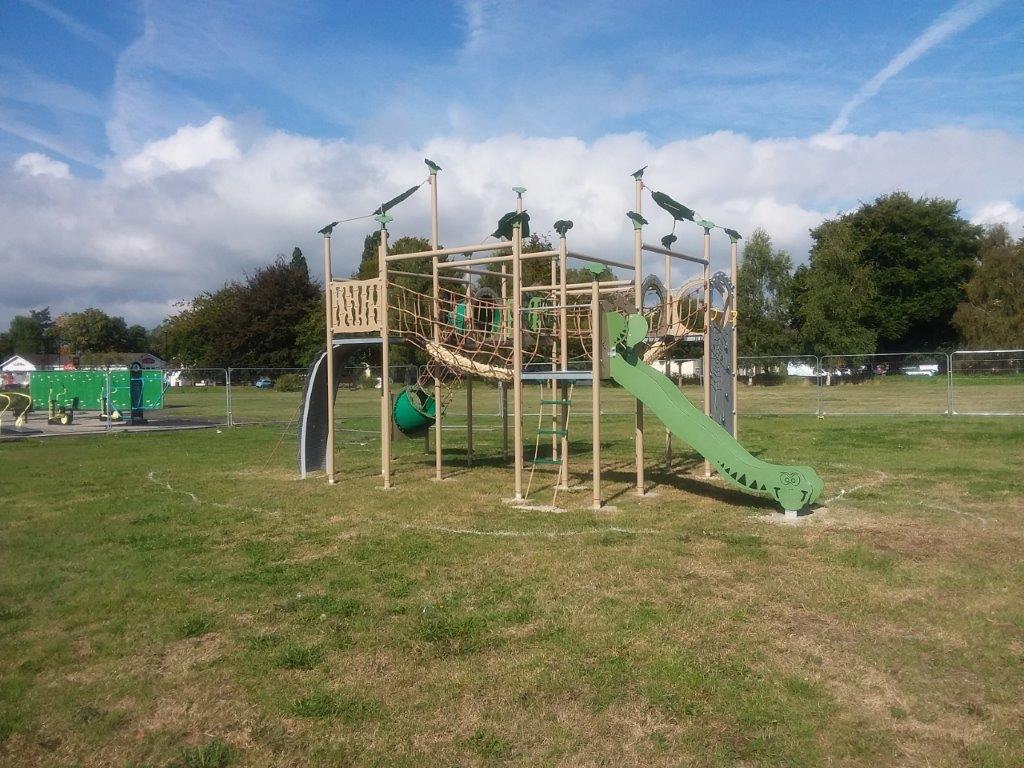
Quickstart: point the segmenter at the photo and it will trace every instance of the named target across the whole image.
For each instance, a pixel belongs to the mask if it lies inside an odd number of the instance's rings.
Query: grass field
[[[812,464],[825,479],[827,507],[795,525],[778,524],[770,504],[696,477],[697,458],[678,446],[672,472],[665,472],[663,431],[650,419],[648,498],[633,495],[628,401],[613,394],[605,427],[607,510],[589,511],[585,471],[579,488],[556,499],[565,512],[510,508],[499,500],[511,493],[511,471],[500,462],[498,421],[480,407],[475,468],[467,470],[457,398],[450,422],[449,480],[435,484],[422,440],[397,443],[396,490],[381,492],[373,392],[348,393],[337,459],[340,485],[296,480],[294,435],[278,426],[3,443],[0,451],[0,763],[11,766],[436,765],[851,765],[1014,766],[1024,764],[1024,492],[1024,419],[756,417],[741,421],[742,440],[752,452],[775,461]],[[537,472],[532,498],[551,504],[551,472]],[[587,443],[573,440],[582,471]],[[590,437],[583,420],[573,434]]]

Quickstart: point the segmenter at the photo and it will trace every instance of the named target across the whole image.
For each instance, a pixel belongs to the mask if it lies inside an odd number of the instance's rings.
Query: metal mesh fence
[[[949,395],[947,377],[948,359],[945,353],[886,353],[867,355],[822,356],[821,361],[823,380],[820,397],[819,415],[947,415]]]
[[[164,409],[146,416],[150,421],[165,423],[169,426],[220,426],[229,424],[229,389],[227,385],[227,371],[223,369],[179,369],[165,372]]]
[[[860,355],[741,357],[738,361],[738,409],[740,417],[764,415],[903,415],[1024,416],[1024,349],[970,351]],[[132,426],[124,413],[121,420],[109,418],[93,404],[81,406],[67,425],[48,418],[46,408],[29,412],[23,425],[16,426],[15,394],[0,399],[0,437],[6,439],[36,435],[105,433],[110,431],[297,423],[307,369],[289,368],[170,369],[163,372],[163,407],[145,410],[145,424]],[[379,366],[363,365],[343,367],[336,410],[339,439],[362,445],[379,437],[381,373]],[[444,421],[445,430],[465,430],[471,388],[475,430],[500,430],[503,410],[511,405],[511,396],[496,383],[465,379],[448,385],[449,398]],[[671,378],[699,409],[703,406],[702,363],[699,359],[657,361],[654,366]],[[602,392],[602,418],[631,420],[635,409],[631,394],[608,381]],[[549,386],[531,381],[524,389],[524,429],[541,417],[541,399],[559,399]],[[394,392],[421,379],[425,368],[412,365],[396,365],[390,368]],[[591,387],[582,383],[574,386],[573,420],[589,420]],[[27,392],[25,388],[12,387],[8,393]]]
[[[957,351],[950,355],[949,381],[951,414],[958,415],[1024,415],[1024,349],[1004,350]]]
[[[738,357],[737,409],[741,418],[745,415],[813,415],[818,413],[820,402],[820,389],[823,379],[819,359],[811,355],[796,356]]]

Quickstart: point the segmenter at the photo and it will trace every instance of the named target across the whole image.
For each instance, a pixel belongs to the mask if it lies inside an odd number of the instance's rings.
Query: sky
[[[958,199],[963,216],[982,224],[1005,222],[1017,236],[1024,234],[1024,0],[803,2],[558,2],[285,2],[0,0],[0,329],[16,314],[48,305],[54,314],[95,306],[151,328],[191,299],[301,246],[315,278],[322,277],[322,225],[359,216],[426,177],[425,156],[443,166],[439,179],[440,238],[444,246],[480,242],[514,203],[513,186],[524,186],[534,229],[543,234],[560,217],[574,220],[570,248],[621,259],[631,252],[632,171],[647,164],[646,181],[716,222],[746,234],[761,225],[797,264],[807,260],[811,227],[892,190]],[[334,236],[334,275],[345,277],[355,268],[368,221],[344,223]],[[393,211],[392,237],[429,233],[428,198],[421,192]],[[672,223],[647,200],[652,242],[668,232]],[[683,250],[698,251],[701,231],[693,225],[677,229]],[[716,269],[727,264],[727,238],[717,235],[712,253]]]

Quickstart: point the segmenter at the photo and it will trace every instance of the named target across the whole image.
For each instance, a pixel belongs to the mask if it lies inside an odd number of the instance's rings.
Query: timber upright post
[[[443,475],[443,459],[441,397],[441,381],[436,375],[433,380],[435,409],[434,424],[435,480],[440,481]],[[435,163],[425,161],[430,171],[429,180],[431,195],[431,249],[436,251],[439,247],[437,187],[437,173],[440,169]],[[432,290],[433,294],[432,319],[432,337],[435,344],[440,345],[440,324],[441,310],[439,288],[440,283],[437,257],[432,257]]]
[[[601,490],[601,474],[600,427],[601,405],[600,399],[601,389],[601,356],[604,351],[601,347],[600,287],[597,274],[594,274],[591,287],[591,308],[592,364],[591,368],[592,382],[592,509],[600,509],[602,505]]]
[[[664,257],[665,289],[666,302],[661,311],[666,315],[670,328],[674,319],[673,312],[671,269],[672,257],[665,253]],[[665,431],[666,465],[666,470],[671,471],[673,458],[672,431],[666,426]],[[665,362],[665,375],[672,380],[671,365],[671,360]],[[671,243],[665,247],[670,249]]]
[[[507,383],[503,381],[498,381],[500,399],[499,406],[502,424],[502,458],[507,461],[509,452],[508,390]],[[509,307],[508,296],[508,281],[507,262],[501,262],[501,316],[499,324],[500,337],[503,342],[508,336],[508,311]]]
[[[382,356],[381,367],[381,455],[383,487],[386,491],[392,487],[391,476],[392,469],[391,438],[392,431],[390,374],[389,355],[390,350],[389,333],[388,270],[387,264],[388,234],[386,226],[391,217],[384,213],[373,216],[381,224],[378,256],[379,262],[381,337],[382,335],[381,352]]]
[[[697,223],[704,229],[703,250],[704,265],[703,270],[703,278],[705,305],[703,350],[703,386],[704,412],[710,419],[711,411],[711,384],[710,380],[711,360],[711,343],[712,297],[710,281],[710,232],[715,225],[706,218]],[[710,462],[705,459],[704,464],[704,476],[708,479],[711,475]]]
[[[730,238],[731,248],[731,262],[732,294],[730,298],[732,334],[731,345],[732,349],[730,386],[732,409],[733,438],[739,441],[738,428],[738,288],[738,247],[737,243],[740,238],[739,234],[734,230],[725,230]]]
[[[325,395],[327,400],[327,450],[325,460],[325,470],[329,484],[335,484],[334,463],[334,372],[332,290],[331,285],[332,278],[331,235],[336,222],[319,231],[324,237],[324,273],[325,295],[326,345],[326,391]]]
[[[559,363],[562,370],[568,370],[568,297],[566,272],[567,252],[566,233],[572,225],[571,221],[556,222],[555,228],[559,233],[558,260],[559,282]],[[569,486],[568,454],[569,450],[568,425],[569,404],[567,383],[562,382],[559,389],[560,409],[561,450],[560,454],[561,462],[559,469],[559,488],[567,490]]]
[[[517,211],[520,215],[513,221],[512,239],[513,243],[512,254],[512,309],[513,362],[514,468],[514,498],[515,502],[523,502],[523,471],[524,467],[522,423],[523,396],[522,387],[522,319],[521,306],[522,302],[521,291],[522,286],[521,271],[522,237],[522,193],[518,191]]]
[[[637,314],[642,314],[644,298],[641,294],[641,285],[643,278],[643,252],[642,227],[645,222],[642,216],[642,191],[644,187],[642,179],[646,166],[632,174],[635,180],[635,196],[634,211],[637,217],[632,219],[634,227],[634,280],[635,310]],[[635,400],[635,451],[636,473],[636,493],[640,496],[645,496],[644,443],[644,407],[640,399]]]

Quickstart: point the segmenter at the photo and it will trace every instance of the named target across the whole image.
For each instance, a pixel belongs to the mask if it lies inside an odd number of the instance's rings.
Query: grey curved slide
[[[301,477],[305,478],[308,472],[325,469],[327,450],[327,368],[325,351],[318,356],[309,369],[303,386],[301,412],[299,422],[299,467]],[[357,347],[381,343],[379,339],[346,339],[344,343],[335,342],[333,349],[334,359],[334,379],[330,397],[335,399],[341,380],[343,363]]]

